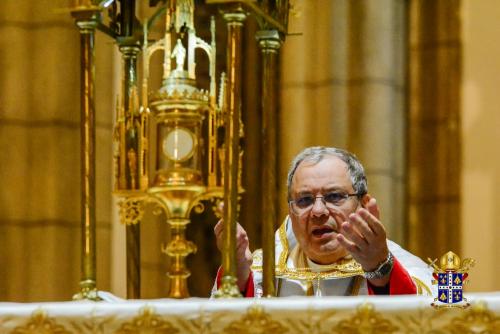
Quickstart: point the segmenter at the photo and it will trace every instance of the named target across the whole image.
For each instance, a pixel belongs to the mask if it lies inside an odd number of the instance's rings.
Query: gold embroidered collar
[[[321,271],[314,271],[308,265],[306,256],[297,244],[290,253],[288,239],[286,233],[286,225],[284,222],[278,230],[280,242],[282,247],[276,268],[275,274],[277,278],[284,278],[300,280],[335,279],[363,275],[363,271],[360,264],[351,258],[344,258],[330,265],[322,266]],[[251,270],[261,271],[263,267],[259,266],[253,266]],[[293,264],[293,268],[287,265],[289,258]]]

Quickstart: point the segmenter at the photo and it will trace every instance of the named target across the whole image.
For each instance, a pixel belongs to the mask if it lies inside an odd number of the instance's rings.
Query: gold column
[[[140,299],[140,288],[141,284],[140,269],[140,224],[136,224],[132,225],[126,225],[126,258],[127,288],[127,299]]]
[[[216,297],[237,297],[241,295],[236,284],[236,261],[235,257],[236,247],[236,228],[238,208],[238,178],[240,154],[239,144],[241,95],[241,47],[243,23],[247,16],[240,6],[236,6],[234,10],[228,11],[223,14],[224,19],[227,23],[228,32],[227,47],[227,85],[226,104],[225,155],[224,188],[224,248],[222,261],[223,265],[224,275],[221,281],[221,286]]]
[[[460,186],[461,161],[460,110],[461,60],[459,0],[445,1],[430,1],[412,0],[410,4],[410,37],[409,72],[410,72],[408,146],[409,154],[408,175],[409,234],[408,245],[411,251],[423,258],[429,257],[434,258],[449,250],[460,253]]]
[[[167,222],[171,228],[171,241],[162,251],[171,257],[171,266],[168,273],[168,277],[170,278],[170,284],[168,298],[187,298],[190,296],[188,291],[187,280],[191,273],[187,267],[185,262],[185,258],[196,251],[196,247],[194,243],[185,239],[185,231],[186,227],[191,221],[187,218],[169,218]]]
[[[80,291],[72,298],[79,299],[99,300],[96,287],[96,223],[95,200],[95,88],[94,84],[95,70],[94,60],[95,56],[94,49],[95,30],[98,23],[93,19],[99,12],[99,8],[89,5],[73,8],[72,14],[80,31],[81,69],[80,87],[81,95],[81,162],[81,220],[82,226],[81,272]]]
[[[261,100],[262,114],[261,144],[262,160],[262,173],[261,177],[262,187],[262,221],[263,225],[262,232],[263,260],[263,295],[267,297],[275,295],[275,253],[274,226],[278,219],[279,197],[278,195],[279,191],[277,175],[278,171],[277,159],[278,153],[278,140],[277,136],[278,116],[278,82],[277,67],[279,54],[278,53],[281,44],[281,40],[278,31],[274,30],[258,31],[256,36],[261,50],[262,62],[262,96]]]
[[[137,68],[137,56],[140,51],[139,47],[135,45],[122,45],[120,49],[123,61],[123,102],[124,114],[128,116],[130,115],[130,119],[139,118],[137,107],[138,105]],[[127,283],[127,299],[140,299],[140,223],[135,224],[128,224],[126,227],[126,261]],[[137,131],[132,131],[133,135],[126,142],[123,148],[132,149],[139,154],[139,159],[142,157],[139,142],[141,139]],[[130,176],[130,188],[137,189],[140,187],[140,181],[141,173],[136,172],[141,167],[134,164],[129,169],[136,169],[135,173],[129,170]]]

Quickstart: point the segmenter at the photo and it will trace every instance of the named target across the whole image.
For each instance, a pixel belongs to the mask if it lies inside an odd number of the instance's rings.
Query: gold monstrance
[[[215,74],[215,21],[211,21],[211,44],[207,43],[196,36],[194,25],[194,0],[170,1],[165,8],[165,34],[163,38],[148,44],[148,22],[144,26],[144,37],[142,46],[143,68],[142,99],[139,108],[136,80],[125,77],[123,104],[119,107],[115,134],[118,144],[115,155],[116,181],[116,193],[124,199],[120,203],[121,219],[130,229],[141,220],[144,203],[150,201],[157,203],[165,211],[171,230],[171,240],[161,250],[171,258],[171,266],[168,275],[170,282],[168,297],[177,298],[188,298],[187,279],[191,275],[185,264],[185,258],[196,251],[196,245],[185,239],[185,231],[192,209],[204,210],[200,201],[223,197],[222,182],[223,176],[222,159],[217,159],[221,144],[217,140],[217,128],[223,126],[222,108],[223,98],[217,104]],[[195,51],[198,47],[207,53],[209,64],[210,86],[208,91],[200,89],[196,86],[195,61]],[[164,51],[162,87],[157,91],[149,93],[148,86],[150,60],[153,54],[160,50]],[[149,133],[150,124],[156,124],[156,152],[154,174],[150,184],[148,175]],[[140,48],[123,43],[120,48],[123,54],[137,54]],[[127,238],[135,239],[134,231],[127,231]],[[125,64],[125,76],[127,75],[127,64]]]

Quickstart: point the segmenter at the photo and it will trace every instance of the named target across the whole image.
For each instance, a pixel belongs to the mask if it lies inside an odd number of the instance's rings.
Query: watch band
[[[381,264],[379,266],[376,270],[369,272],[364,272],[364,277],[367,279],[379,279],[383,278],[387,276],[391,273],[394,263],[394,258],[391,252],[389,252],[386,260]]]

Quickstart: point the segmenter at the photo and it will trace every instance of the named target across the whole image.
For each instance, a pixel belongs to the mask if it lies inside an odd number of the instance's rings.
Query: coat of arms
[[[427,259],[434,270],[433,276],[435,280],[431,282],[438,285],[438,296],[436,297],[431,305],[436,308],[449,308],[451,307],[464,308],[470,305],[465,297],[463,297],[463,285],[467,284],[468,271],[474,264],[474,260],[469,258],[461,260],[459,256],[453,252],[449,251],[440,258],[440,268],[435,264],[438,259],[433,260]]]

